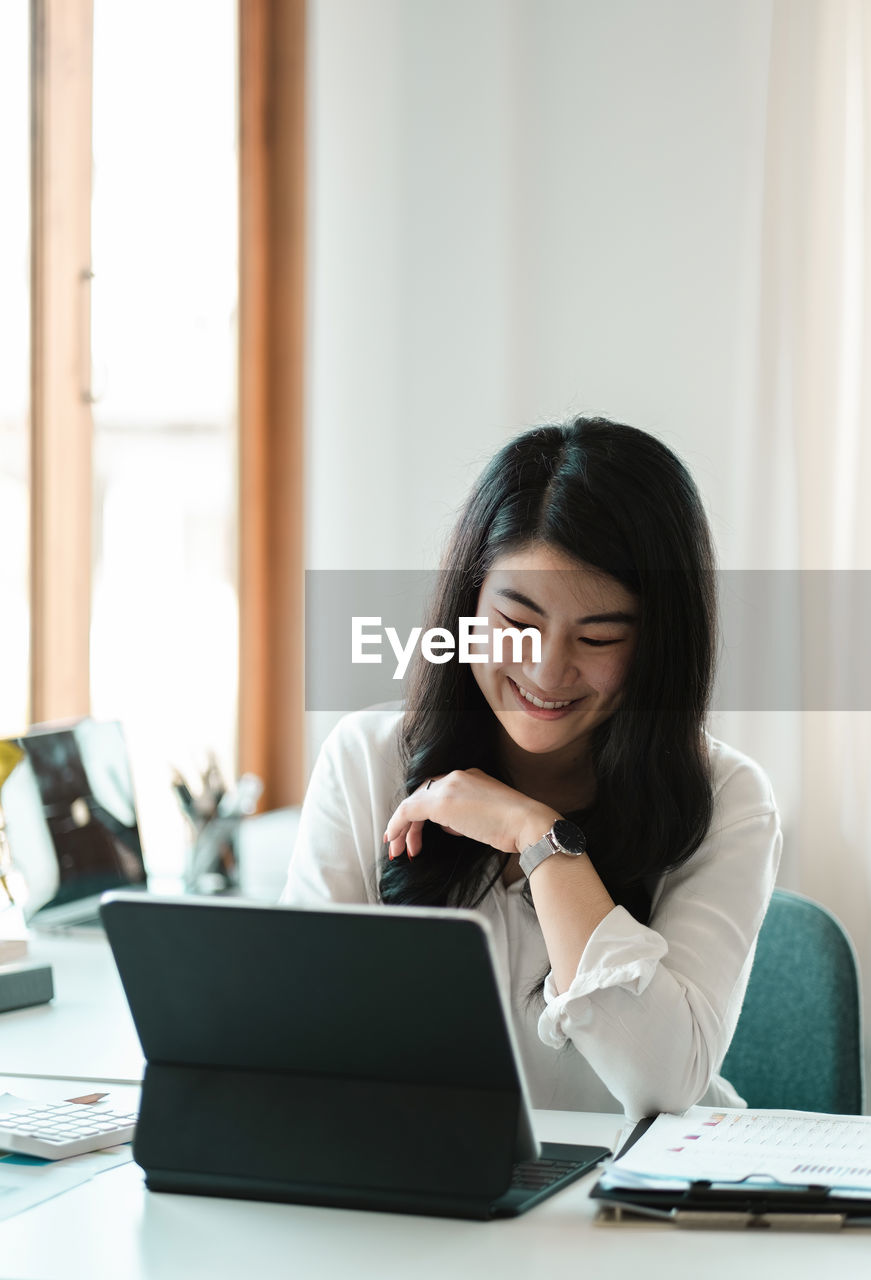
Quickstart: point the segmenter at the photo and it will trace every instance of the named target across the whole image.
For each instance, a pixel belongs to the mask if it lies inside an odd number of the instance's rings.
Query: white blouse
[[[569,990],[557,995],[537,915],[522,893],[522,878],[506,888],[500,878],[477,909],[490,921],[496,942],[496,961],[507,995],[534,1108],[625,1112],[630,1120],[661,1111],[679,1112],[700,1101],[708,1105],[742,1105],[733,1088],[717,1075],[737,1022],[763,917],[774,885],[781,849],[779,818],[769,782],[757,764],[722,743],[709,738],[715,803],[712,825],[702,845],[683,866],[662,876],[653,897],[649,927],[640,924],[622,907],[616,906],[592,933]],[[397,742],[402,710],[390,706],[352,713],[338,724],[321,749],[308,789],[282,901],[295,906],[377,902],[383,831],[404,790]],[[544,1001],[531,995],[545,973]]]

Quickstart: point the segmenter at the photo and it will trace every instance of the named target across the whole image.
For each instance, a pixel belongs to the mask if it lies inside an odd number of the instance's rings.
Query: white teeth
[[[544,701],[536,697],[520,686],[516,684],[515,686],[523,697],[523,698],[537,707],[543,709],[560,709],[569,705],[572,700],[558,701]]]

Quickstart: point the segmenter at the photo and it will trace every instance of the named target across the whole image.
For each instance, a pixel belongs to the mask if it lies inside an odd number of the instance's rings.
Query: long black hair
[[[655,878],[691,857],[709,828],[713,802],[704,731],[714,673],[716,638],[716,597],[713,546],[699,494],[685,466],[664,444],[641,430],[600,418],[579,418],[569,423],[533,428],[502,448],[487,466],[468,499],[450,541],[427,624],[455,630],[458,617],[474,616],[482,582],[496,558],[533,543],[546,544],[622,583],[640,601],[636,649],[616,712],[593,732],[592,751],[596,785],[595,805],[581,817],[591,858],[612,897],[646,922]],[[496,722],[467,664],[425,662],[418,657],[410,673],[401,743],[407,795],[433,775],[473,766],[504,779],[497,749]],[[384,860],[380,888],[382,901],[393,904],[476,905],[500,876],[508,855],[426,823],[421,857]]]

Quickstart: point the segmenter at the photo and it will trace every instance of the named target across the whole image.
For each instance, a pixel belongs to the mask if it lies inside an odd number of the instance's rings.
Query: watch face
[[[552,828],[554,837],[563,850],[567,853],[577,856],[585,852],[586,848],[586,841],[583,831],[574,823],[566,819],[557,819]]]

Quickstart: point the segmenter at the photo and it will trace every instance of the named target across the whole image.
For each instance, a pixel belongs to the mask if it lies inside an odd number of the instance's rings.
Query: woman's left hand
[[[391,861],[406,851],[411,859],[421,852],[423,841],[422,833],[425,820],[436,823],[450,834],[466,836],[505,853],[518,853],[542,837],[561,815],[549,806],[535,801],[478,769],[453,771],[430,779],[400,803],[389,821],[385,835]]]

